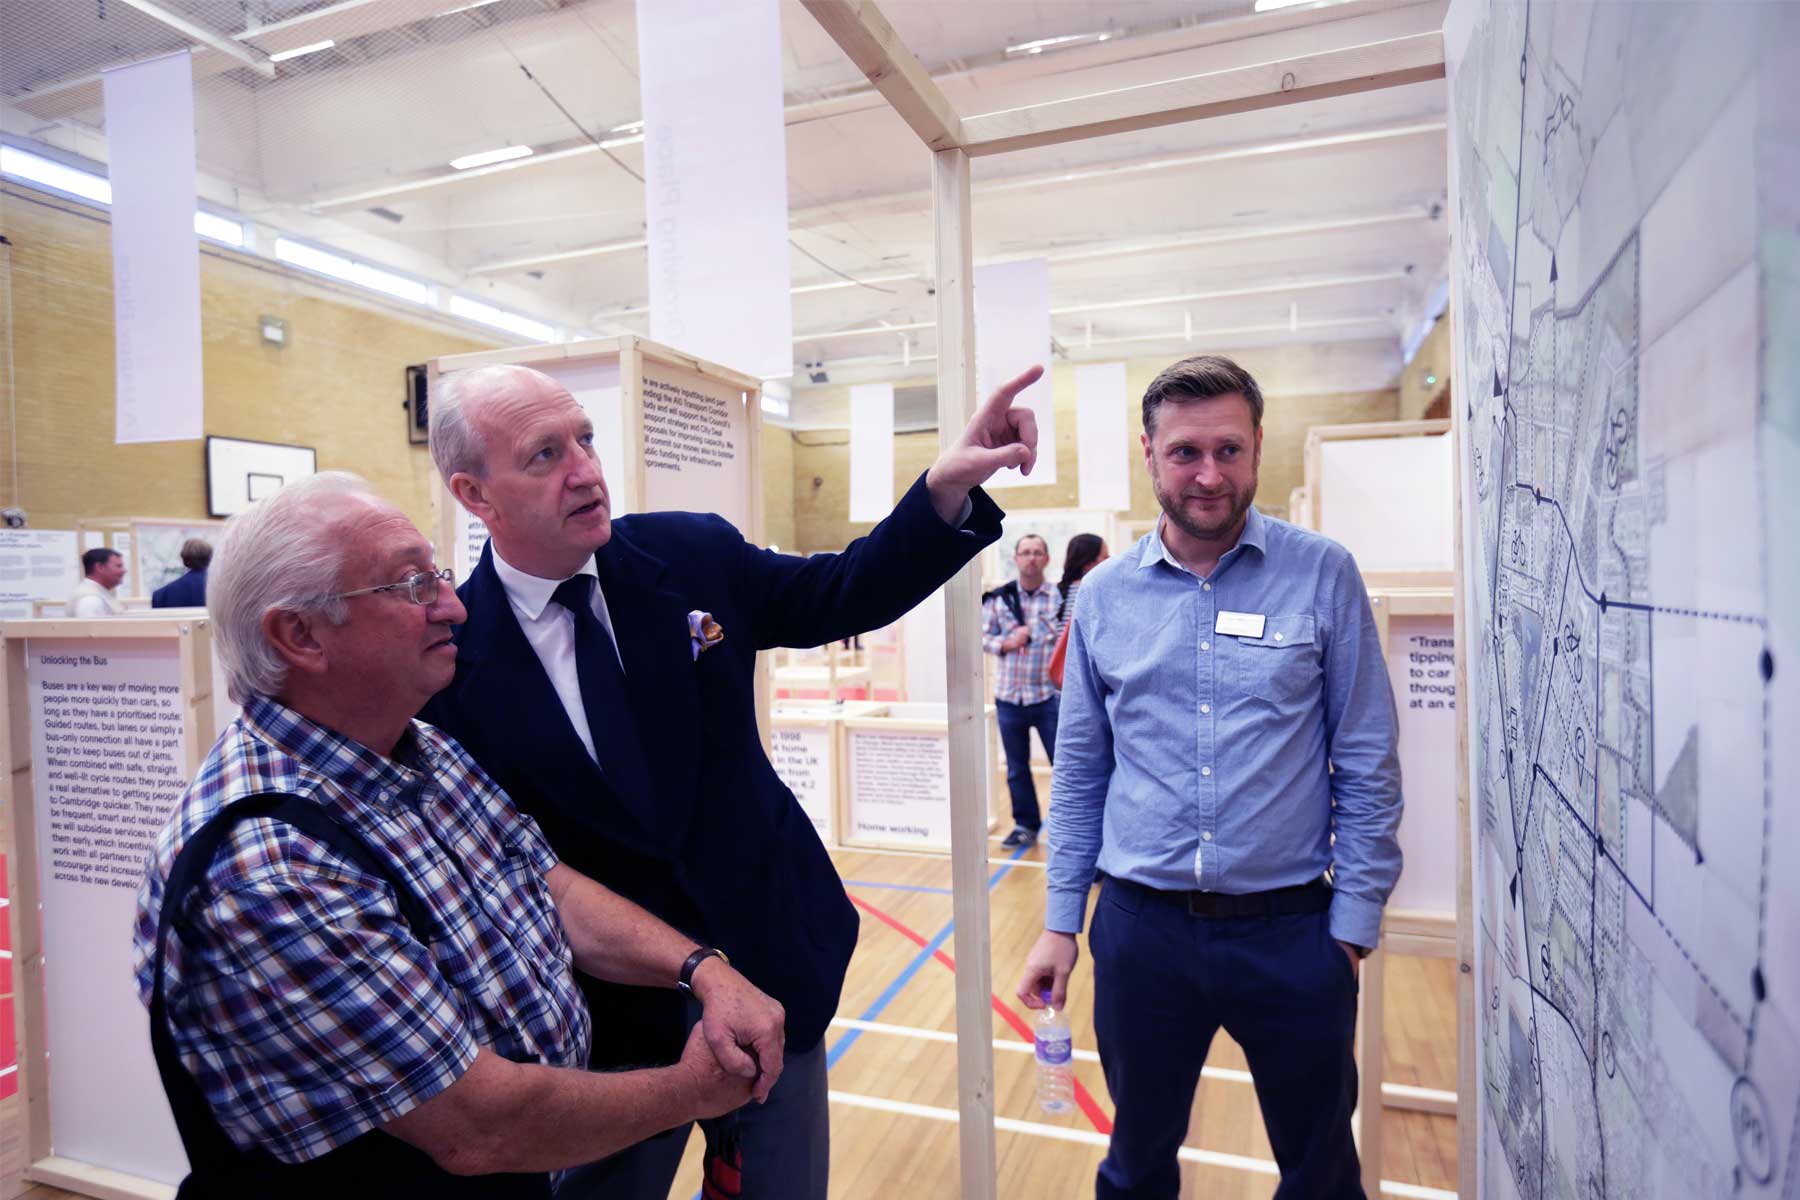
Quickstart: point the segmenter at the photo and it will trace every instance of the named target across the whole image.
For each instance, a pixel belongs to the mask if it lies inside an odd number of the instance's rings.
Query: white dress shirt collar
[[[523,619],[534,622],[540,618],[546,606],[552,602],[556,590],[564,580],[542,578],[523,571],[509,564],[490,543],[495,570],[509,600]],[[594,559],[590,556],[573,576],[586,575],[598,578]]]

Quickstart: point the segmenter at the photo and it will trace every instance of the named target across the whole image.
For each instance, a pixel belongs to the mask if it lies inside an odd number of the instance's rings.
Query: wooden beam
[[[250,69],[265,79],[275,79],[275,67],[267,55],[232,40],[147,0],[122,0],[125,4],[186,37],[202,46],[227,56]]]
[[[978,565],[972,561],[945,585],[945,603],[953,888],[956,958],[956,1002],[961,1196],[966,1200],[993,1200],[998,1192],[991,1003],[992,980],[988,885],[988,763]],[[972,417],[976,401],[971,190],[968,156],[958,148],[936,152],[933,165],[938,327],[938,414],[941,446],[951,446]]]
[[[931,150],[941,151],[962,145],[963,133],[960,119],[927,70],[908,49],[872,0],[801,0],[811,14]]]
[[[1442,31],[1430,31],[1216,70],[1170,80],[1091,93],[963,119],[964,147],[976,157],[1269,108],[1442,78],[1445,73]]]

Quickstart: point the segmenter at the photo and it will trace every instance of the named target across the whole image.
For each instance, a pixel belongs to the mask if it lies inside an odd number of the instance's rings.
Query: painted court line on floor
[[[829,1090],[827,1099],[843,1106],[923,1118],[951,1124],[960,1123],[957,1110]],[[1108,1136],[1096,1132],[1004,1117],[995,1117],[995,1125],[998,1130],[1055,1140],[1105,1147],[1110,1143]],[[1274,1161],[1183,1146],[1176,1155],[1183,1161],[1275,1177],[1280,1174]],[[1457,1200],[1457,1192],[1383,1179],[1379,1185],[1383,1194],[1402,1200]]]
[[[955,926],[951,921],[929,942],[918,932],[858,897],[850,896],[852,902],[920,946],[922,950],[902,973],[902,977],[864,1014],[862,1020],[871,1022],[928,958],[935,958],[950,971],[955,972],[955,962],[939,948]],[[1112,1120],[1079,1079],[1073,1079],[1074,1101],[1100,1134],[1111,1134]],[[1033,1043],[1033,1033],[1025,1020],[996,994],[990,993],[991,1008],[1026,1042]],[[860,1035],[861,1030],[851,1029],[828,1054],[828,1069]],[[989,891],[1011,870],[1009,863],[993,873],[988,882]],[[1018,847],[1012,856],[1016,860],[1029,847]]]

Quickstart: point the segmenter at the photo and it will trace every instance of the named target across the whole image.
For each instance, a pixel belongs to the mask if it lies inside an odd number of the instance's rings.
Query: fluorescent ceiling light
[[[424,282],[389,272],[304,243],[277,237],[274,253],[278,259],[295,266],[415,303],[429,305],[432,300],[432,288]]]
[[[497,0],[474,0],[474,2],[465,4],[445,10],[437,15],[441,16],[448,16],[484,7],[497,2]]]
[[[1092,32],[1044,38],[1006,46],[1004,53],[1009,56],[1027,54],[1032,55],[1039,54],[1048,49],[1061,49],[1081,45],[1107,41],[1111,36],[1110,32]],[[1302,2],[1302,0],[1290,0],[1290,2]]]
[[[449,305],[452,314],[474,322],[507,331],[540,342],[556,341],[556,331],[552,326],[521,315],[497,308],[461,295],[452,294]]]
[[[208,239],[241,248],[245,242],[243,223],[203,211],[197,211],[194,220],[195,233]]]
[[[612,127],[608,133],[625,135],[642,133],[644,129],[644,123],[641,119]]]
[[[279,63],[332,48],[336,45],[335,40],[329,39],[322,41],[271,54],[268,58],[270,62]]]
[[[1277,10],[1316,2],[1313,0],[1255,0],[1254,11],[1259,13]]]
[[[108,179],[8,146],[0,146],[0,173],[35,183],[109,207],[112,202],[112,189]]]
[[[497,163],[506,162],[531,156],[534,152],[532,147],[524,145],[516,145],[467,155],[451,160],[449,165],[458,171],[493,165]]]

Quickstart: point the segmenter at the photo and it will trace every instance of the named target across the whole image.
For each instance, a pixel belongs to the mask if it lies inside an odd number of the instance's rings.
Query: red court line
[[[1098,1132],[1109,1135],[1114,1131],[1111,1120],[1078,1078],[1072,1076],[1075,1101]],[[918,945],[922,948],[929,944],[928,939],[892,916],[855,895],[846,893],[851,902]],[[1022,1016],[994,994],[990,993],[991,1006],[1024,1041],[1034,1044],[1035,1038],[1028,1024]],[[955,967],[954,960],[941,949],[933,953],[932,957],[954,973]]]

